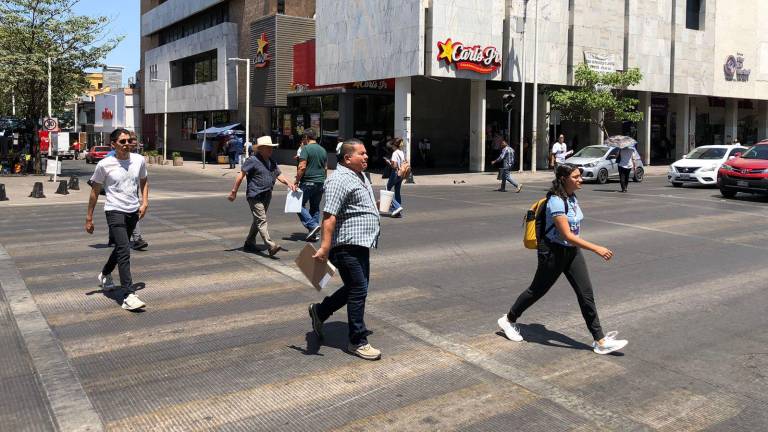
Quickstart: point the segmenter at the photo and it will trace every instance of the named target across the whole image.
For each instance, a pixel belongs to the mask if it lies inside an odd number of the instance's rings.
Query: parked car
[[[85,158],[87,164],[88,163],[94,164],[106,157],[107,153],[111,152],[111,147],[105,146],[93,146],[88,152]]]
[[[718,172],[718,178],[717,183],[722,195],[727,198],[732,198],[739,192],[758,194],[768,194],[768,140],[764,140],[751,147],[746,152],[739,156],[722,164]]]
[[[584,181],[594,181],[600,184],[604,184],[610,179],[619,179],[618,165],[616,159],[620,150],[618,147],[612,147],[601,145],[592,145],[582,149],[566,160],[565,162],[582,168],[583,172],[582,177]],[[633,181],[640,182],[644,179],[644,171],[642,161],[635,158],[636,168],[632,174]]]
[[[717,182],[717,173],[720,167],[723,163],[736,157],[746,152],[749,148],[736,145],[708,145],[695,148],[681,159],[671,164],[668,173],[668,181],[675,187],[682,187],[684,183],[692,183],[704,185],[715,185]]]

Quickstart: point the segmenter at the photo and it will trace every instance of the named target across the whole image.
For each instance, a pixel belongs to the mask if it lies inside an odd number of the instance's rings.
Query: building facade
[[[594,0],[358,0],[328,0],[318,3],[316,33],[316,81],[321,87],[342,83],[394,79],[394,134],[405,137],[407,144],[429,137],[438,164],[450,165],[466,158],[470,171],[485,171],[494,152],[491,135],[510,134],[516,147],[520,142],[525,163],[534,169],[546,166],[550,144],[561,131],[576,148],[603,142],[598,128],[560,121],[550,108],[545,91],[573,85],[575,68],[583,62],[598,71],[617,71],[638,68],[644,76],[642,82],[631,90],[640,102],[638,108],[645,115],[641,124],[609,124],[609,132],[633,135],[638,139],[640,152],[646,163],[665,163],[686,153],[692,146],[740,141],[748,144],[768,137],[768,34],[760,31],[762,16],[768,15],[768,2],[756,0],[630,0],[609,2]],[[501,95],[511,92],[518,96],[511,115],[502,109]],[[530,140],[536,144],[524,147],[522,143]],[[527,97],[522,105],[523,83]]]

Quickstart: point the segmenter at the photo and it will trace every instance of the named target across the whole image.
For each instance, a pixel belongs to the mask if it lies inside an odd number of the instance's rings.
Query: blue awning
[[[201,139],[202,135],[215,136],[223,132],[237,128],[242,127],[241,123],[235,123],[223,126],[215,127],[210,127],[206,129],[197,132],[197,133]]]

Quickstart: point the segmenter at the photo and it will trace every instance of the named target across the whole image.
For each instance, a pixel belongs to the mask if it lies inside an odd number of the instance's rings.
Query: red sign
[[[105,107],[104,111],[101,114],[101,118],[105,120],[112,120],[113,118],[113,113],[110,109]]]
[[[262,68],[267,67],[270,59],[270,56],[268,52],[269,42],[265,33],[262,33],[260,37],[256,42],[257,43],[256,52],[253,64],[255,68]]]
[[[501,65],[501,54],[497,48],[493,46],[482,47],[478,45],[470,46],[466,46],[461,42],[455,42],[449,37],[445,42],[437,41],[437,46],[440,51],[437,57],[438,62],[442,61],[447,65],[454,64],[457,69],[462,70],[468,70],[484,74],[489,74],[497,70]]]
[[[49,132],[47,131],[39,130],[38,132],[39,142],[39,146],[40,152],[47,153],[49,149],[50,140],[49,137]]]

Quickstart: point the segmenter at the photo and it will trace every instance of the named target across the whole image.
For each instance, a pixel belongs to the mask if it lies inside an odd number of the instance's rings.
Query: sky
[[[103,62],[110,65],[124,66],[123,75],[123,84],[127,84],[128,77],[134,77],[140,66],[140,0],[122,0],[118,1],[106,0],[80,0],[75,7],[75,14],[96,16],[100,15],[109,17],[112,21],[106,31],[106,36],[114,36],[125,35],[124,39],[107,57]]]

